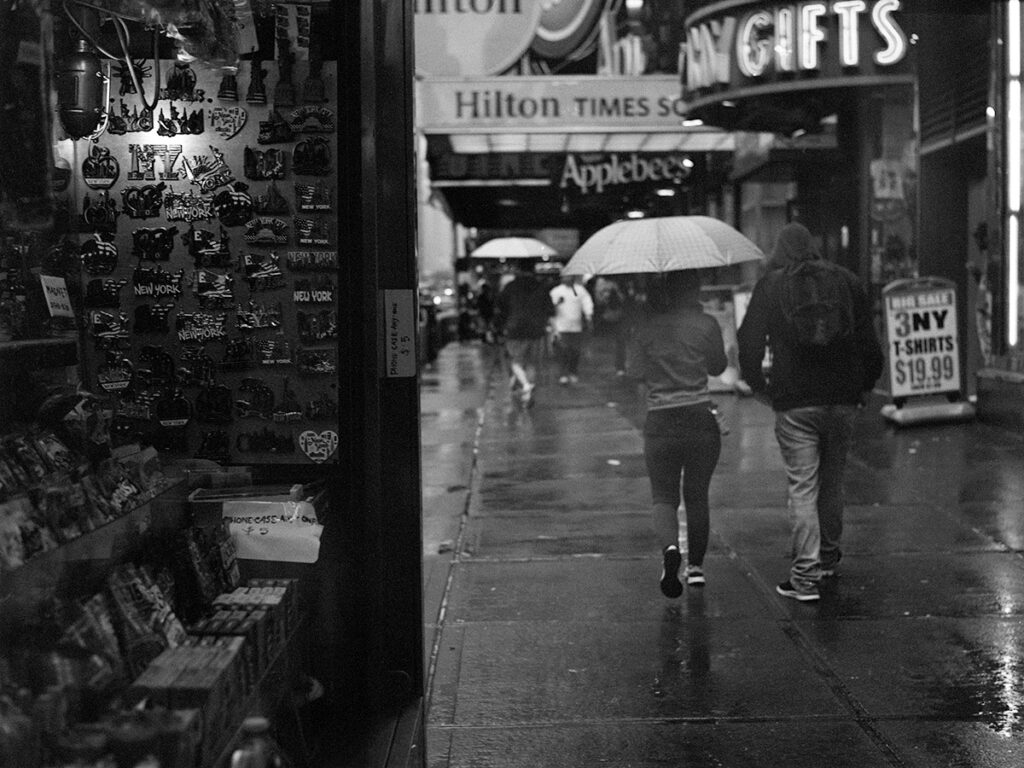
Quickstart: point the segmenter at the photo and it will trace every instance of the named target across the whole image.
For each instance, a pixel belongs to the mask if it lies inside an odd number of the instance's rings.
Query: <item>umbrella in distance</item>
[[[525,237],[500,237],[486,241],[469,254],[474,258],[523,259],[553,257],[558,253],[555,249],[538,239]]]
[[[724,267],[743,262],[764,259],[764,254],[755,244],[728,224],[708,216],[693,215],[621,220],[602,228],[583,243],[563,269],[565,275],[593,275],[659,273],[682,270]]]

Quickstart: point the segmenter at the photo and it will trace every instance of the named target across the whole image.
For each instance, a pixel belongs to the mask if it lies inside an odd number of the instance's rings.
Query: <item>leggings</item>
[[[677,512],[680,501],[680,475],[682,475],[682,499],[684,503],[687,523],[687,542],[688,564],[702,565],[709,538],[709,485],[720,454],[722,438],[708,402],[694,405],[648,411],[644,430],[644,454],[652,491],[654,528],[661,547],[678,543],[678,525]]]

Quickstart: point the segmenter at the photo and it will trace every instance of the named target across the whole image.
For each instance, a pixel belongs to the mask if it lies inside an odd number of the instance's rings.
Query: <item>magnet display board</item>
[[[279,41],[275,60],[242,61],[234,78],[200,66],[161,61],[157,79],[153,60],[140,62],[146,98],[160,97],[153,111],[144,110],[129,80],[112,64],[107,129],[95,141],[61,142],[57,148],[72,164],[74,182],[68,201],[78,228],[83,271],[87,385],[115,401],[114,435],[122,440],[137,436],[172,454],[240,464],[336,463],[340,439],[338,395],[339,360],[338,339],[339,264],[345,236],[337,226],[337,164],[336,63],[282,55]]]

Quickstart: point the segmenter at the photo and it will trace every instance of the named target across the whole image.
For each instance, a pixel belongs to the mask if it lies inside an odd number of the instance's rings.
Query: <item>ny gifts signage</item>
[[[693,107],[745,96],[807,88],[821,89],[863,84],[881,84],[892,77],[909,74],[907,62],[908,40],[899,22],[902,0],[840,0],[833,2],[811,2],[780,4],[757,2],[716,4],[687,18],[685,53],[682,75],[683,97]]]

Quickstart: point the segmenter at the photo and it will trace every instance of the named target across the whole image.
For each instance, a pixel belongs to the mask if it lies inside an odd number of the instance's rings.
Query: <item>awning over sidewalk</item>
[[[638,77],[581,76],[555,77],[426,78],[417,82],[418,125],[426,138],[432,188],[444,196],[456,219],[469,226],[488,227],[548,226],[597,227],[620,215],[622,207],[654,192],[654,185],[667,179],[662,171],[650,175],[624,170],[647,163],[671,163],[677,167],[685,155],[688,168],[698,164],[706,153],[734,151],[734,135],[719,129],[684,123],[685,106],[680,102],[678,77],[654,75]],[[567,163],[613,163],[615,182],[599,190],[579,191],[560,182]]]

